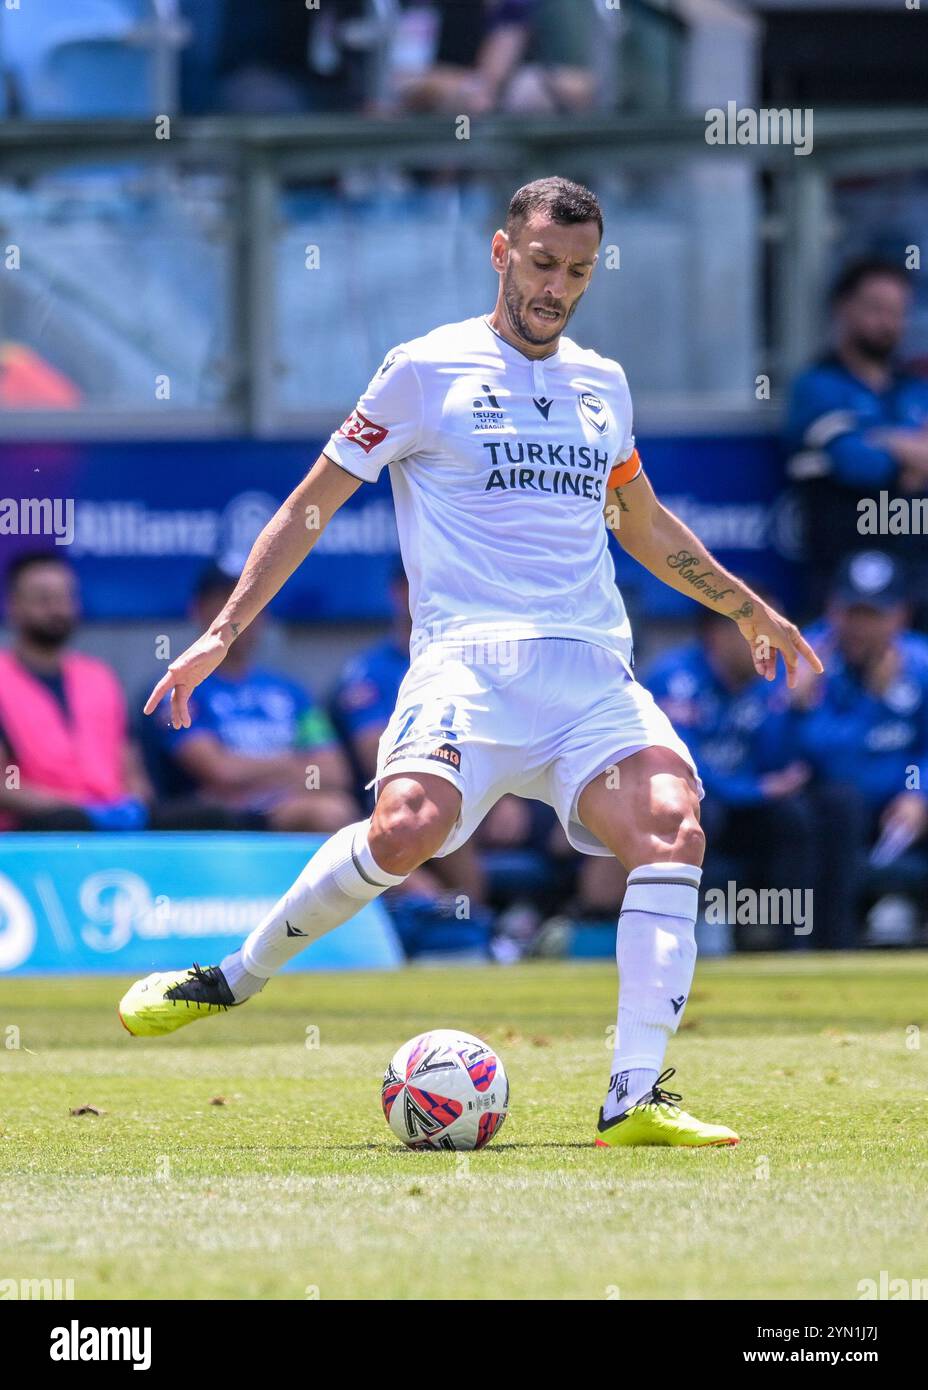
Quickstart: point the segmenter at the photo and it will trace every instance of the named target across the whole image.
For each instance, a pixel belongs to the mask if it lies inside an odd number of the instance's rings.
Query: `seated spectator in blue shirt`
[[[791,391],[787,425],[788,469],[803,494],[806,558],[810,572],[809,599],[814,610],[823,606],[830,580],[842,558],[867,544],[859,502],[868,497],[878,502],[881,490],[893,498],[928,498],[928,381],[907,374],[893,362],[906,330],[912,293],[910,277],[898,265],[869,259],[847,266],[830,295],[834,321],[834,349],[795,380]],[[879,544],[907,565],[912,595],[924,618],[928,607],[928,560],[925,536],[911,533],[881,536]]]
[[[724,887],[732,862],[737,865],[739,888],[811,890],[814,915],[811,934],[794,932],[795,923],[780,923],[780,942],[787,947],[851,945],[855,935],[854,897],[839,885],[822,898],[815,890],[834,874],[825,822],[834,828],[841,811],[809,793],[810,768],[795,748],[795,728],[782,669],[771,683],[755,671],[751,650],[732,621],[709,610],[699,610],[699,641],[663,656],[644,681],[692,751],[706,792],[700,815],[709,841],[703,881],[706,887]],[[738,943],[747,946],[764,939],[748,925]]]
[[[220,668],[198,687],[191,699],[191,728],[174,730],[170,724],[168,703],[163,703],[155,717],[160,747],[173,773],[173,794],[194,793],[206,803],[251,815],[251,821],[277,831],[332,831],[358,818],[358,808],[350,790],[350,772],[327,716],[302,686],[284,676],[254,665],[253,657],[264,628],[261,617],[248,625],[232,644]],[[212,565],[199,580],[195,598],[195,620],[203,631],[224,604],[237,581]]]
[[[906,631],[907,593],[902,568],[886,553],[869,551],[848,558],[840,572],[829,602],[827,627],[823,629],[825,676],[813,685],[802,683],[797,696],[804,710],[799,727],[799,749],[822,782],[839,789],[848,807],[856,811],[858,826],[857,857],[862,860],[876,843],[879,874],[869,874],[883,893],[895,891],[921,897],[928,891],[928,655],[925,640]]]

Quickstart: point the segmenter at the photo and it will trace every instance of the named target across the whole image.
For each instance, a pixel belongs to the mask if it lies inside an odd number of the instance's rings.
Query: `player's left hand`
[[[800,658],[804,659],[815,674],[823,674],[824,668],[819,657],[794,624],[763,603],[756,601],[749,605],[752,612],[736,620],[738,628],[751,647],[755,670],[766,679],[772,681],[776,674],[777,652],[781,653],[786,670],[788,687],[792,689],[797,685]]]

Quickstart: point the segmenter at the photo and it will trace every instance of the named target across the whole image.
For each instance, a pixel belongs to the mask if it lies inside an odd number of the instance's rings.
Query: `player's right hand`
[[[817,654],[794,624],[764,603],[758,601],[745,604],[749,611],[744,617],[736,618],[738,628],[751,647],[754,665],[758,674],[771,681],[776,677],[777,653],[781,656],[786,669],[787,685],[791,691],[797,686],[800,658],[804,658],[814,675],[823,675],[824,667]]]
[[[218,667],[229,648],[216,633],[207,632],[183,652],[169,667],[152,691],[144,707],[144,713],[149,716],[157,707],[166,693],[171,691],[170,723],[174,729],[189,728],[191,724],[189,708],[189,699],[194,689]]]

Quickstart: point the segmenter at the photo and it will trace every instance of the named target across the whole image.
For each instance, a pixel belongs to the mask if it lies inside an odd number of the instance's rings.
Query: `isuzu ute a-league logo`
[[[371,421],[358,410],[354,410],[343,423],[338,432],[345,438],[357,444],[367,454],[385,439],[389,432],[387,428]]]
[[[485,397],[473,399],[472,407],[475,430],[483,430],[502,429],[505,425],[505,412],[497,397],[491,390],[490,385],[480,384]]]
[[[607,430],[608,420],[605,406],[602,400],[592,392],[587,391],[580,394],[578,398],[578,403],[581,413],[599,434],[603,434]]]

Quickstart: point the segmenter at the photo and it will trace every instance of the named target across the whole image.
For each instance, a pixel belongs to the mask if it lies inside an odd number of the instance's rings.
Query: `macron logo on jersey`
[[[355,443],[366,453],[370,453],[373,448],[382,443],[389,433],[388,429],[370,420],[357,410],[353,410],[340,427],[338,433],[347,439]]]

